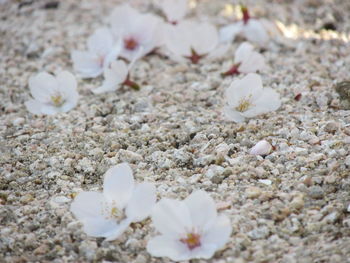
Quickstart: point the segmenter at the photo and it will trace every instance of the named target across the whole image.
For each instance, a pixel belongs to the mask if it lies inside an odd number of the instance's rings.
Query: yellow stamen
[[[54,106],[58,107],[62,105],[64,101],[61,95],[53,95],[52,97],[51,95],[51,100],[54,105]]]
[[[238,106],[235,109],[240,112],[244,112],[248,110],[252,105],[249,98],[247,99],[241,99]]]
[[[191,250],[195,248],[200,246],[201,244],[200,240],[200,236],[198,234],[192,233],[188,233],[186,238],[180,239],[181,242],[187,245],[187,247]]]

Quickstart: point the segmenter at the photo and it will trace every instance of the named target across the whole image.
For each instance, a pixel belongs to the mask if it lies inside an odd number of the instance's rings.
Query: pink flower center
[[[189,233],[186,238],[184,238],[180,239],[181,242],[187,245],[188,249],[192,250],[200,246],[201,246],[200,237],[198,234],[193,233]]]
[[[138,46],[139,45],[137,41],[132,37],[130,37],[125,39],[124,40],[124,47],[129,50],[135,50]]]

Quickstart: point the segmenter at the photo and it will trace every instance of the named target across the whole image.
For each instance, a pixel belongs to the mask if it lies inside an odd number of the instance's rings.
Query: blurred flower
[[[138,185],[134,186],[134,180],[131,169],[127,163],[123,163],[109,169],[105,175],[103,186],[103,192],[82,192],[77,195],[71,205],[71,211],[79,221],[83,222],[84,230],[89,236],[100,237],[104,237],[108,240],[113,240],[119,237],[126,229],[130,223],[141,221],[149,216],[150,212],[156,201],[155,185],[148,183],[142,183]]]
[[[137,59],[146,55],[156,49],[162,42],[162,32],[163,21],[159,18],[151,14],[142,14],[133,8],[126,4],[124,4],[115,8],[110,18],[110,22],[112,31],[116,38],[121,40],[122,46],[120,56],[130,61]]]
[[[239,80],[235,80],[231,85],[226,91],[226,105],[224,108],[224,112],[227,118],[232,121],[237,122],[243,122],[247,118],[253,117],[267,112],[276,110],[280,107],[281,103],[280,99],[279,94],[270,88],[263,88],[261,77],[257,74],[253,73],[250,73],[243,78]]]
[[[93,78],[99,76],[103,72],[104,68],[107,68],[111,62],[117,58],[120,52],[121,48],[120,43],[114,43],[113,37],[111,31],[106,28],[97,29],[88,39],[87,42],[88,51],[72,51],[71,55],[73,62],[74,69],[80,74],[82,78]]]
[[[214,201],[206,192],[200,190],[194,192],[183,201],[174,200],[165,198],[158,202],[155,206],[152,213],[152,218],[155,228],[159,231],[161,235],[157,236],[150,240],[147,246],[147,250],[152,256],[161,257],[168,257],[172,260],[177,261],[187,260],[195,258],[203,258],[208,259],[212,257],[216,250],[221,249],[229,239],[232,229],[229,219],[224,215],[218,217]]]
[[[183,20],[175,26],[171,26],[167,27],[164,33],[164,40],[166,48],[170,51],[169,57],[176,61],[183,61],[188,58],[192,63],[197,64],[203,57],[211,58],[218,57],[227,51],[228,46],[220,46],[219,44],[218,31],[214,25],[207,23],[203,23],[187,20]]]
[[[260,140],[255,146],[251,148],[250,153],[250,154],[255,155],[259,155],[263,156],[267,155],[271,152],[272,148],[271,144],[268,141],[264,140]]]
[[[77,90],[77,83],[75,77],[70,72],[64,71],[59,73],[56,77],[46,72],[40,73],[34,76],[29,79],[29,87],[32,95],[34,99],[31,99],[24,103],[29,111],[34,114],[45,114],[50,115],[61,112],[66,112],[70,110],[76,106],[78,101],[79,96]]]
[[[176,24],[184,18],[188,9],[188,1],[186,0],[159,0],[161,1],[160,6],[167,19],[168,22],[172,24]]]
[[[253,46],[247,42],[243,42],[238,48],[235,53],[235,58],[234,65],[227,71],[222,74],[224,76],[228,76],[241,73],[253,73],[263,69],[266,66],[264,57],[259,53],[255,51]]]
[[[123,60],[118,60],[112,62],[109,67],[104,70],[104,80],[103,85],[99,87],[93,90],[92,90],[95,94],[99,94],[101,93],[114,91],[125,85],[130,87],[136,90],[139,90],[140,88],[138,84],[130,80],[129,76],[129,72],[131,67],[133,63],[131,63],[128,67],[126,64]]]
[[[277,27],[271,22],[265,19],[260,19],[252,18],[249,13],[246,7],[242,6],[241,8],[243,16],[242,20],[229,25],[223,27],[220,31],[220,42],[232,42],[237,35],[241,35],[247,40],[255,43],[261,46],[265,46],[269,39],[270,35],[277,33],[278,31]]]

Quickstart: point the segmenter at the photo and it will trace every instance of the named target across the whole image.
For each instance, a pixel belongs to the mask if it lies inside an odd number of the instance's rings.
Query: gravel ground
[[[205,189],[216,200],[219,209],[230,217],[233,225],[233,232],[228,244],[209,261],[197,260],[190,262],[286,262],[350,262],[350,171],[350,111],[342,108],[333,84],[350,78],[350,17],[350,1],[300,1],[250,1],[252,13],[278,20],[285,25],[293,24],[285,34],[292,38],[274,39],[263,52],[270,67],[262,73],[264,85],[272,87],[282,95],[282,106],[278,111],[238,124],[227,122],[222,118],[223,93],[233,79],[221,79],[220,73],[230,65],[230,58],[215,62],[203,62],[198,65],[176,64],[157,55],[151,55],[136,64],[132,76],[143,85],[140,92],[124,89],[111,94],[93,95],[90,90],[101,83],[102,78],[88,81],[79,80],[80,101],[78,106],[70,112],[51,117],[31,115],[24,107],[24,102],[30,97],[27,78],[39,71],[73,70],[69,55],[71,49],[84,49],[86,38],[99,26],[106,22],[106,17],[118,1],[81,1],[65,0],[56,8],[45,1],[23,4],[13,0],[0,6],[0,64],[0,262],[99,262],[103,261],[144,263],[149,262],[171,262],[167,259],[152,258],[145,250],[147,240],[155,234],[149,219],[132,225],[120,239],[112,242],[87,237],[68,209],[75,194],[83,190],[100,190],[104,172],[110,167],[123,161],[130,162],[137,181],[150,181],[156,184],[159,197],[183,198],[196,189]],[[229,21],[224,10],[227,1],[201,0],[190,15],[224,25]],[[275,146],[275,150],[265,158],[248,155],[248,150],[261,139],[266,139]],[[154,10],[152,2],[132,1],[142,10]],[[321,28],[332,28],[343,34],[332,31],[326,32]],[[293,98],[299,93],[303,94],[298,102]],[[235,43],[232,48],[232,53],[239,43]]]

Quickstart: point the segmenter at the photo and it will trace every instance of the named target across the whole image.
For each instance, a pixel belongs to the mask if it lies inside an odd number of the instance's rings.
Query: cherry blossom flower
[[[105,92],[109,92],[117,90],[123,86],[128,86],[136,90],[140,89],[139,85],[135,82],[131,81],[130,78],[129,73],[131,68],[134,63],[130,63],[128,67],[125,62],[122,60],[118,60],[112,62],[109,67],[104,70],[104,80],[103,85],[93,90],[92,91],[96,94],[104,93]]]
[[[245,118],[249,118],[272,111],[276,110],[280,107],[281,103],[280,99],[279,94],[270,88],[263,88],[261,77],[257,74],[253,73],[248,73],[244,78],[237,80],[233,81],[231,85],[226,91],[226,105],[224,108],[224,113],[229,120],[236,122],[243,122]]]
[[[224,76],[228,76],[241,73],[253,73],[263,69],[266,67],[265,60],[263,56],[257,52],[255,51],[253,46],[247,42],[243,42],[238,48],[235,53],[235,58],[234,65],[227,71],[222,74]]]
[[[111,62],[117,58],[121,50],[121,45],[119,42],[115,43],[113,37],[112,33],[109,29],[105,28],[98,29],[88,38],[87,43],[88,51],[72,51],[71,55],[73,62],[74,69],[80,74],[82,78],[93,78],[98,76],[103,73],[104,68],[108,67]]]
[[[119,237],[126,229],[130,223],[141,221],[148,217],[156,201],[155,185],[148,183],[142,183],[135,186],[131,168],[127,163],[123,163],[110,168],[105,174],[102,193],[98,192],[82,192],[77,195],[71,205],[71,211],[79,221],[83,223],[84,230],[89,236],[98,237],[104,237],[108,240],[113,240]]]
[[[248,9],[243,6],[241,8],[243,16],[242,20],[226,26],[220,30],[220,41],[225,42],[232,42],[237,35],[241,35],[247,40],[255,43],[261,46],[265,46],[270,38],[270,34],[274,34],[278,31],[275,25],[271,22],[265,19],[260,19],[252,18],[249,13]]]
[[[159,0],[161,1],[160,5],[161,9],[165,15],[168,22],[172,24],[176,24],[184,18],[188,10],[188,1],[186,0]]]
[[[147,249],[152,256],[161,257],[167,257],[175,261],[187,260],[197,258],[203,258],[208,259],[212,257],[216,250],[221,249],[229,239],[232,229],[229,219],[223,215],[218,216],[214,201],[206,192],[200,190],[194,192],[183,201],[175,200],[164,198],[155,205],[151,216],[155,227],[161,234],[153,238],[148,242]]]
[[[43,114],[50,115],[61,112],[66,112],[70,110],[76,106],[79,98],[79,95],[77,91],[77,83],[75,77],[71,73],[66,71],[61,71],[56,77],[46,72],[42,72],[34,76],[29,79],[29,87],[32,95],[34,99],[30,99],[29,101],[25,102],[28,111],[34,114]]]
[[[165,37],[164,40],[166,48],[169,50],[171,58],[176,61],[183,61],[188,58],[194,64],[198,63],[202,58],[206,57],[213,58],[218,57],[224,53],[228,47],[227,45],[220,46],[217,28],[209,23],[204,23],[188,20],[183,20],[175,26],[167,27],[164,33]]]
[[[269,154],[271,152],[272,148],[271,144],[268,141],[264,140],[260,140],[255,146],[251,148],[250,153],[250,154],[254,155],[258,155],[265,156]]]
[[[126,4],[124,4],[114,9],[110,18],[110,22],[112,31],[116,38],[121,40],[122,46],[120,56],[130,61],[144,56],[156,49],[162,43],[163,22],[161,19],[151,14],[142,14],[133,8]]]

